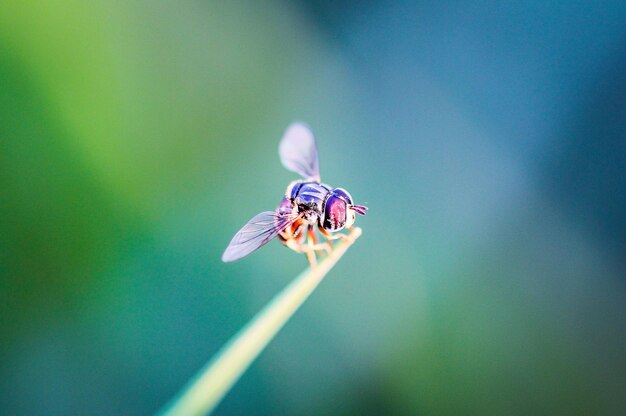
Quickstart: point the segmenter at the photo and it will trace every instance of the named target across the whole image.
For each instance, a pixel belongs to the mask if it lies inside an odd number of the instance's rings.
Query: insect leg
[[[298,253],[306,253],[306,252],[326,249],[327,243],[323,243],[310,245],[306,244],[298,244],[294,239],[290,239],[283,242],[287,247],[293,250]]]
[[[317,260],[315,252],[313,248],[311,247],[314,245],[314,241],[311,237],[311,225],[307,226],[307,238],[308,236],[306,243],[308,248],[305,252],[305,254],[310,264],[311,269],[312,268],[316,267],[317,263]]]
[[[325,250],[328,255],[331,253],[331,246],[329,242],[328,241],[324,243],[319,243],[319,240],[316,233],[315,232],[314,226],[309,226],[308,234],[309,238],[309,241],[313,242],[313,244],[317,247],[322,247],[317,249],[317,250],[321,250],[321,249]]]
[[[315,253],[315,251],[311,250],[307,250],[305,253],[306,256],[308,261],[309,261],[310,265],[311,268],[315,268],[317,265],[317,259]]]
[[[354,239],[348,235],[342,234],[344,233],[330,234],[329,232],[322,228],[320,228],[320,232],[326,237],[328,241],[332,241],[334,240],[341,239],[350,243],[354,243]],[[347,227],[346,230],[350,230],[353,228],[351,227]]]

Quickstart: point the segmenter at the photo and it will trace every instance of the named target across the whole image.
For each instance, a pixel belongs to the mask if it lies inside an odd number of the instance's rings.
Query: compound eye
[[[325,205],[323,227],[325,230],[333,232],[341,230],[345,226],[347,218],[347,204],[340,196],[331,195],[327,200]]]
[[[332,192],[333,194],[342,198],[348,205],[352,205],[353,201],[351,196],[345,189],[341,188],[334,188]]]

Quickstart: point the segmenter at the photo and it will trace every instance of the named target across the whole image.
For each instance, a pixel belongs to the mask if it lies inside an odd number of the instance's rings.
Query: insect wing
[[[241,259],[264,245],[283,231],[300,217],[297,215],[279,215],[275,212],[271,211],[267,211],[259,214],[254,217],[241,229],[236,234],[223,254],[222,259],[225,262],[232,262]]]
[[[285,132],[279,146],[279,154],[283,165],[288,169],[299,174],[306,179],[319,182],[320,178],[319,171],[318,152],[314,136],[309,127],[305,123],[297,122],[290,125]]]

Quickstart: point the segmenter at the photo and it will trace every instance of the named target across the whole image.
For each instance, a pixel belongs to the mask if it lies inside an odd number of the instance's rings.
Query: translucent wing
[[[244,257],[261,247],[279,234],[300,217],[297,215],[279,215],[275,212],[271,211],[267,211],[259,214],[254,217],[240,230],[236,234],[223,254],[222,259],[225,263],[235,261]]]
[[[283,165],[288,169],[299,174],[306,179],[319,182],[320,178],[319,171],[318,153],[314,137],[309,127],[305,123],[297,122],[290,125],[285,132],[279,146],[279,154]]]

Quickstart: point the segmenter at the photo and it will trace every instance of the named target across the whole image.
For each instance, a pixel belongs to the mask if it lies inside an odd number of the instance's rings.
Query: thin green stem
[[[202,415],[210,413],[272,339],[309,296],[347,250],[361,234],[361,228],[354,228],[349,235],[350,239],[341,241],[333,247],[332,252],[312,269],[306,269],[278,294],[211,359],[207,364],[159,414],[164,415]]]

